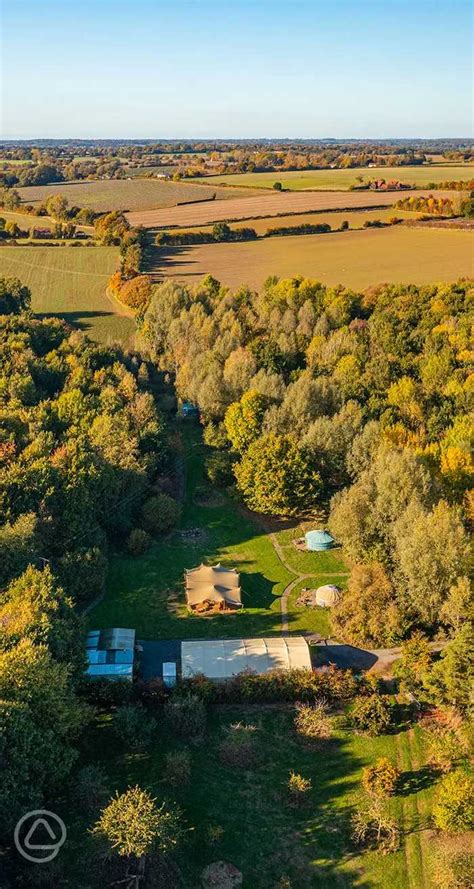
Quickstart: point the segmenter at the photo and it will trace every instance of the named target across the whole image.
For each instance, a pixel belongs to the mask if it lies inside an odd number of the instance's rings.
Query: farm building
[[[116,678],[133,680],[133,675],[135,644],[135,629],[114,628],[103,630],[92,630],[87,634],[86,643],[86,654],[88,661],[88,666],[86,670],[86,675],[99,678]]]
[[[186,641],[181,642],[181,665],[183,678],[191,677],[197,674],[202,674],[211,679],[224,680],[243,672],[248,671],[260,674],[275,670],[289,670],[298,669],[311,670],[311,660],[308,644],[302,636],[289,637],[261,638],[228,640]]]
[[[340,601],[341,595],[339,588],[335,585],[327,584],[316,589],[314,596],[315,604],[321,607],[332,607]]]
[[[322,551],[330,549],[334,546],[335,542],[333,537],[328,531],[319,529],[321,530],[313,530],[309,531],[305,534],[306,548],[310,551]]]
[[[242,607],[241,595],[240,578],[236,570],[224,567],[219,564],[212,566],[201,564],[199,567],[185,571],[185,588],[187,604],[190,609],[200,611],[215,609],[222,610],[236,609]]]

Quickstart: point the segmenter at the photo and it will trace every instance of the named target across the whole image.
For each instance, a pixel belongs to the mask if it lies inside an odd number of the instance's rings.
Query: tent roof
[[[284,637],[182,642],[181,648],[183,677],[189,677],[201,673],[210,678],[225,679],[245,671],[264,673],[274,669],[312,669],[309,649],[305,639],[299,635],[298,637]]]
[[[316,543],[330,543],[334,542],[334,538],[332,536],[328,531],[320,529],[315,530],[311,530],[305,533],[306,540]]]
[[[188,604],[192,606],[207,600],[218,603],[225,602],[238,606],[242,604],[239,574],[233,569],[223,567],[219,564],[215,566],[207,566],[202,564],[196,568],[185,571],[185,578],[186,596]]]
[[[340,601],[341,597],[340,589],[334,585],[327,584],[318,588],[315,593],[315,599],[317,604],[321,603],[328,605],[333,605]]]

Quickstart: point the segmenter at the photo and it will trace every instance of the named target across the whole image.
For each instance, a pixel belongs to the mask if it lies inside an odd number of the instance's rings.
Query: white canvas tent
[[[241,672],[250,671],[257,673],[263,673],[276,669],[290,670],[295,669],[311,670],[311,660],[308,644],[302,636],[290,637],[261,638],[245,639],[198,641],[186,641],[181,643],[182,676],[186,678],[200,673],[212,679],[227,679]]]
[[[223,567],[219,564],[212,566],[201,565],[197,568],[186,570],[185,575],[185,586],[187,603],[189,608],[193,608],[206,601],[211,602],[223,607],[229,606],[236,608],[242,607],[240,581],[239,575],[235,569]]]

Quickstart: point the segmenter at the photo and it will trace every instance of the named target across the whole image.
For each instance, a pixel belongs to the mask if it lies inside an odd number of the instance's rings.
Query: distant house
[[[113,628],[102,630],[92,630],[87,634],[86,643],[86,654],[88,661],[88,666],[86,670],[86,675],[97,678],[124,679],[133,680],[133,675],[135,648],[135,629]]]
[[[188,608],[195,611],[203,611],[218,610],[222,611],[242,608],[240,580],[238,572],[234,569],[227,568],[220,565],[208,566],[202,564],[198,567],[185,571],[185,591]]]

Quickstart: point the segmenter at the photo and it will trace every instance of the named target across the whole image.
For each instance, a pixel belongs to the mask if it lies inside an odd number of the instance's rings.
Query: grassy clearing
[[[397,226],[384,229],[317,235],[277,237],[258,241],[157,249],[151,254],[149,270],[160,278],[174,278],[192,285],[208,273],[233,289],[245,283],[258,291],[269,274],[289,278],[300,274],[320,281],[328,285],[340,284],[361,289],[380,282],[411,283],[449,282],[473,274],[472,240],[469,232],[428,228],[413,229]]]
[[[39,217],[32,215],[19,212],[7,211],[2,208],[0,210],[0,217],[8,221],[16,222],[21,230],[28,231],[32,228],[45,229],[51,230],[56,224],[55,220],[47,216],[43,216]],[[93,233],[93,226],[76,225],[77,230],[88,232],[89,234]]]
[[[118,314],[119,308],[106,297],[105,290],[107,280],[117,267],[118,251],[113,247],[34,247],[0,247],[0,275],[18,277],[30,288],[32,295],[32,307],[35,312],[59,316],[84,331],[94,339],[103,342],[119,340],[125,343],[131,342],[134,334],[134,321],[129,317]]]
[[[409,844],[416,843],[424,852],[424,844],[417,834],[410,834],[398,852],[385,856],[360,852],[351,845],[348,824],[351,808],[356,801],[362,768],[383,755],[396,762],[399,746],[407,750],[402,767],[407,770],[412,789],[394,801],[393,809],[402,815],[417,807],[430,790],[416,789],[421,776],[426,783],[422,767],[413,759],[414,741],[402,728],[397,733],[376,738],[359,737],[345,726],[344,717],[335,717],[335,738],[317,747],[304,743],[293,730],[293,710],[243,706],[232,708],[216,708],[211,712],[205,737],[188,747],[191,758],[191,784],[172,788],[164,782],[165,756],[171,750],[182,749],[183,743],[175,740],[165,728],[159,728],[155,744],[149,752],[137,754],[119,750],[112,734],[110,717],[101,719],[89,733],[85,755],[100,761],[109,776],[111,786],[120,791],[138,782],[160,800],[164,797],[175,800],[182,808],[187,825],[192,828],[179,861],[185,889],[193,889],[200,884],[199,873],[209,862],[222,859],[233,863],[243,872],[245,889],[273,889],[284,875],[299,889],[347,889],[351,887],[403,889],[427,889],[423,858],[415,857]],[[218,755],[225,727],[237,721],[256,724],[257,759],[243,767],[224,765]],[[289,802],[286,785],[291,769],[313,781],[307,805],[296,807]],[[223,832],[215,843],[210,840],[210,829],[218,827]],[[77,821],[73,829],[85,832],[88,825],[81,814],[80,827]]]
[[[223,494],[213,506],[201,506],[196,491],[202,480],[204,448],[197,428],[184,424],[182,428],[186,451],[186,496],[179,530],[164,541],[157,542],[145,556],[134,558],[122,553],[112,558],[105,599],[89,613],[90,624],[98,627],[119,626],[133,626],[142,639],[233,637],[243,635],[264,635],[281,631],[280,596],[298,573],[314,575],[305,585],[318,586],[327,582],[336,582],[335,573],[342,587],[347,571],[339,553],[298,553],[285,536],[289,532],[279,532],[277,537],[284,547],[285,559],[293,572],[288,571],[279,559],[270,537],[250,514],[243,512],[237,503]],[[199,565],[201,561],[213,563],[218,562],[234,567],[240,572],[244,607],[239,613],[202,616],[188,614],[185,603],[183,585],[184,569]],[[313,610],[296,608],[293,595],[289,604],[289,632],[320,629]],[[199,527],[203,536],[194,542],[181,538],[180,530]],[[318,609],[321,631],[327,635],[327,615]]]
[[[211,198],[214,193],[217,200],[237,197],[233,189],[219,188],[217,183],[209,185],[197,185],[193,183],[178,183],[159,180],[134,178],[122,180],[97,180],[50,184],[45,186],[32,186],[18,189],[22,200],[26,203],[42,203],[51,195],[60,193],[66,197],[70,204],[102,211],[117,209],[124,210],[135,210],[174,206],[181,201],[190,201]],[[245,189],[239,189],[238,195],[253,194]]]
[[[415,187],[426,187],[432,182],[467,180],[474,177],[474,164],[437,164],[434,169],[430,166],[361,168],[351,169],[328,170],[286,171],[279,172],[234,174],[205,177],[202,182],[261,188],[272,188],[275,181],[281,182],[283,189],[298,190],[313,189],[346,190],[361,183],[357,177],[362,177],[364,182],[382,177],[386,180],[395,179]]]

